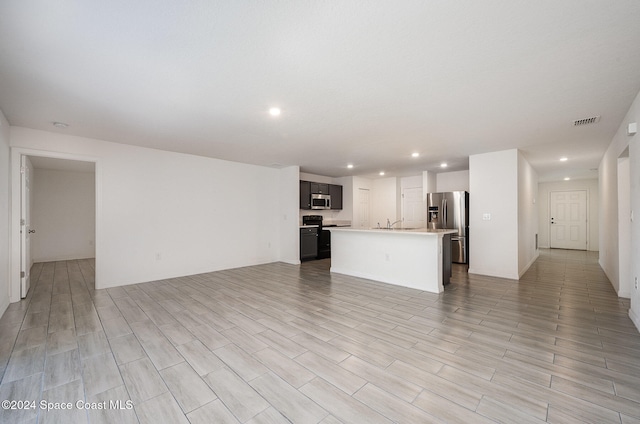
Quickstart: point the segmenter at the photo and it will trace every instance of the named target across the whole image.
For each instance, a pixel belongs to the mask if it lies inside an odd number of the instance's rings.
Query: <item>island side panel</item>
[[[401,286],[413,288],[434,293],[439,293],[443,291],[442,279],[442,259],[440,246],[442,238],[431,234],[410,234],[398,232],[365,232],[345,230],[341,231],[332,231],[332,245],[331,272],[349,275]]]

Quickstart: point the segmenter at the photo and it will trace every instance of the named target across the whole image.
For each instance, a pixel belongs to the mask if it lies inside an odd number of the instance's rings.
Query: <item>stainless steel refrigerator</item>
[[[451,234],[452,262],[468,264],[468,233],[469,211],[469,193],[465,191],[455,191],[453,192],[427,193],[427,227],[431,229],[454,229],[459,232]]]

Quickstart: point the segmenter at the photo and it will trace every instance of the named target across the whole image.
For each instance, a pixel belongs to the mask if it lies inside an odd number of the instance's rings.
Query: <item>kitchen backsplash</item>
[[[337,210],[334,211],[330,210],[300,210],[299,219],[299,224],[302,225],[302,216],[309,215],[319,215],[323,216],[323,223],[326,225],[332,224],[339,225],[351,225],[351,220],[346,220],[338,217],[341,211]]]

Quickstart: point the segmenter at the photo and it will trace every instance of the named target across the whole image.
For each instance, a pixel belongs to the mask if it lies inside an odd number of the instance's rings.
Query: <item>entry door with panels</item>
[[[587,192],[584,190],[576,190],[574,191],[551,191],[550,196],[550,248],[585,250],[587,249]]]

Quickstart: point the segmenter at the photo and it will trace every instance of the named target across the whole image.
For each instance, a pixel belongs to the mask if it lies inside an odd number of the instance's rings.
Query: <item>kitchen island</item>
[[[369,229],[347,228],[331,228],[332,252],[330,272],[354,276],[440,294],[444,289],[444,282],[450,269],[450,254],[446,247],[450,234],[458,232],[454,230],[404,229]],[[448,261],[448,270],[444,270]]]

